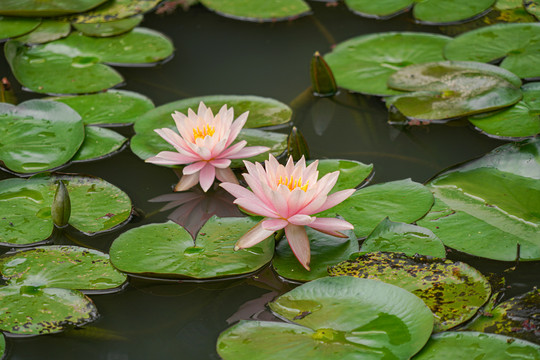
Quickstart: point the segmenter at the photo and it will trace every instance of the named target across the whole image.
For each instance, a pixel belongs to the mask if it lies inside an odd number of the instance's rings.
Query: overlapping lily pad
[[[277,298],[270,306],[273,312],[295,323],[287,324],[272,322],[244,321],[224,331],[218,339],[217,349],[220,356],[225,360],[262,359],[360,359],[387,359],[408,358],[418,351],[426,342],[432,330],[433,322],[431,313],[421,300],[400,288],[377,281],[347,277],[322,278],[303,285]],[[395,306],[398,302],[402,306]]]
[[[0,15],[21,16],[33,16],[37,17],[42,16],[53,16],[62,15],[86,11],[100,5],[107,0],[57,0],[53,1],[33,0],[3,0],[0,4]]]
[[[310,8],[304,0],[275,0],[271,1],[263,0],[201,0],[202,4],[209,9],[221,15],[241,20],[254,21],[262,22],[263,21],[275,21],[291,19],[309,13]]]
[[[447,255],[442,241],[430,230],[419,226],[391,221],[386,217],[369,235],[363,243],[361,247],[361,252],[374,252],[378,251],[387,252],[402,252],[409,256],[413,256],[417,254],[443,258]]]
[[[238,239],[258,222],[254,219],[246,217],[236,218],[220,218],[213,216],[200,230],[195,240],[191,236],[184,228],[170,221],[166,223],[145,225],[128,231],[119,236],[113,243],[110,250],[111,261],[115,267],[124,272],[141,275],[154,277],[203,279],[228,277],[251,273],[265,265],[271,260],[273,255],[274,241],[272,236],[253,247],[235,252],[234,245]]]
[[[376,95],[394,95],[402,93],[388,88],[387,83],[388,77],[398,70],[409,65],[444,60],[442,53],[443,48],[451,38],[445,36],[425,33],[403,32],[388,32],[386,33],[365,35],[348,40],[337,45],[332,52],[324,57],[331,69],[339,86],[349,90],[365,94]]]
[[[441,358],[441,354],[450,359],[477,359],[506,360],[515,358],[532,359],[540,359],[540,346],[521,340],[510,337],[499,335],[474,332],[445,332],[433,336],[419,354],[415,355],[413,360],[437,360]]]
[[[100,6],[89,11],[81,14],[74,15],[67,17],[67,20],[75,24],[88,24],[103,23],[121,20],[149,11],[155,7],[162,0],[109,0]]]
[[[128,33],[113,37],[103,38],[89,37],[77,32],[72,33],[66,38],[33,47],[27,47],[23,43],[12,40],[5,44],[6,57],[17,80],[24,86],[33,91],[41,93],[64,94],[70,94],[91,93],[105,90],[121,83],[123,79],[121,75],[105,64],[115,65],[146,66],[157,63],[171,56],[173,52],[172,42],[161,33],[145,28],[136,28]]]
[[[504,58],[500,65],[503,68],[508,70],[522,78],[535,78],[540,77],[540,23],[520,23],[518,24],[498,24],[474,30],[463,34],[455,38],[447,44],[444,50],[444,56],[450,60],[457,60],[487,62],[492,62]]]
[[[5,103],[0,103],[0,152],[0,159],[7,168],[18,173],[33,173],[59,167],[69,161],[76,154],[84,139],[84,127],[81,117],[75,111],[65,104],[41,100],[29,100],[17,106]]]
[[[355,188],[369,180],[369,179],[373,173],[373,164],[367,165],[357,161],[334,159],[320,159],[318,164],[319,178],[320,178],[329,173],[336,171],[340,172],[338,180],[330,193],[347,189]]]
[[[372,231],[385,217],[389,217],[393,221],[409,223],[417,220],[425,215],[429,210],[433,203],[433,196],[427,187],[407,179],[369,186],[358,190],[351,196],[343,202],[332,208],[317,215],[321,217],[334,217],[338,214],[354,225],[354,232],[359,237],[367,237]]]
[[[422,1],[416,0],[391,0],[381,1],[359,0],[346,0],[347,6],[354,12],[364,16],[386,19],[397,15],[408,10],[413,6],[413,15],[420,23],[435,24],[443,24],[463,22],[476,17],[488,11],[496,0],[477,0],[473,2],[466,0],[426,0]]]
[[[540,292],[537,288],[532,291],[520,296],[512,298],[494,307],[485,309],[481,312],[481,316],[477,318],[467,326],[467,330],[479,331],[483,332],[500,334],[518,338],[536,343],[540,343],[540,336],[538,329],[540,326],[540,320],[538,316],[540,305]]]
[[[87,126],[85,129],[85,139],[80,149],[70,161],[76,162],[91,161],[101,159],[110,156],[121,149],[127,140],[127,138],[116,132],[108,129],[91,126]]]
[[[378,253],[361,254],[356,260],[349,260],[329,268],[328,272],[332,276],[345,275],[378,280],[404,288],[422,299],[432,311],[435,317],[435,330],[440,331],[452,328],[470,319],[489,298],[491,293],[491,288],[488,281],[481,273],[464,263],[440,259],[424,257],[409,257],[402,253]]]
[[[478,256],[499,260],[511,261],[516,259],[519,249],[519,258],[523,260],[540,260],[540,238],[538,230],[540,223],[540,164],[538,157],[540,150],[540,139],[532,139],[522,142],[503,145],[481,158],[451,169],[439,175],[427,184],[436,197],[436,201],[432,211],[417,224],[431,230],[448,246],[461,251]]]
[[[64,181],[69,193],[71,201],[71,215],[69,223],[77,229],[90,235],[100,232],[109,230],[127,221],[131,214],[131,202],[128,196],[113,185],[101,179],[87,176],[57,175],[53,176],[36,176],[27,180],[18,178],[0,181],[0,244],[10,246],[27,246],[45,240],[52,234],[53,224],[51,217],[51,204],[57,187],[56,182],[60,180]]]
[[[511,107],[503,110],[499,112],[469,117],[469,121],[478,129],[489,136],[500,138],[507,138],[514,139],[534,136],[540,133],[540,81],[523,85],[521,89],[523,94],[523,99]]]
[[[538,19],[540,19],[540,1],[536,0],[530,0],[526,2],[524,2],[524,6],[527,12],[533,15]]]
[[[17,37],[16,41],[22,42],[26,44],[39,44],[48,42],[60,39],[68,36],[71,31],[71,24],[54,20],[47,19],[43,19],[40,25],[36,29],[29,33],[23,36]]]
[[[4,39],[8,39],[26,34],[32,31],[38,27],[41,23],[41,19],[30,18],[26,18],[8,17],[0,16],[0,40]]]
[[[391,97],[387,101],[387,106],[395,107],[400,113],[409,118],[428,121],[446,120],[467,115],[498,109],[515,104],[523,97],[519,88],[521,81],[513,74],[495,66],[486,64],[471,62],[453,62],[445,61],[408,66],[389,77],[388,86],[395,89],[407,91],[413,91],[413,93]]]
[[[137,15],[131,17],[114,21],[103,22],[95,23],[74,23],[72,24],[75,29],[83,33],[84,35],[98,37],[104,37],[115,36],[130,31],[141,23],[143,19],[143,15]]]

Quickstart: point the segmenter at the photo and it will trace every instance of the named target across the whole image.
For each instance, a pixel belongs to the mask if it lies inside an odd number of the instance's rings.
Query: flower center
[[[212,136],[215,132],[215,127],[212,126],[208,124],[207,125],[202,127],[202,131],[199,127],[193,128],[194,142],[198,139],[200,138],[204,139],[207,136]]]
[[[304,184],[302,184],[302,179],[301,177],[295,181],[294,177],[291,176],[290,178],[286,177],[284,179],[281,175],[279,179],[277,185],[285,185],[288,189],[292,191],[296,188],[299,188],[305,192],[306,192],[309,184],[309,180]]]

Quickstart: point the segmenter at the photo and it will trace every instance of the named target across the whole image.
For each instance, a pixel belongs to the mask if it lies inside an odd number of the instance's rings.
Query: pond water
[[[187,97],[217,94],[241,94],[271,97],[291,105],[294,111],[293,121],[306,137],[313,158],[344,158],[374,164],[375,174],[372,183],[409,178],[423,183],[446,167],[480,156],[504,143],[479,134],[463,122],[458,121],[443,125],[417,126],[403,128],[387,125],[387,111],[380,98],[350,94],[343,91],[334,99],[314,98],[310,92],[309,62],[315,50],[326,54],[334,44],[361,34],[391,31],[441,32],[439,28],[415,24],[408,13],[388,21],[359,18],[347,10],[343,4],[328,8],[324,3],[312,2],[313,15],[287,22],[258,24],[237,21],[217,16],[200,6],[166,15],[147,14],[142,25],[165,33],[172,39],[176,48],[175,57],[168,62],[153,68],[118,68],[127,81],[123,88],[149,96],[157,106]],[[219,359],[214,347],[218,335],[234,321],[255,316],[260,319],[271,319],[272,315],[264,307],[265,303],[294,286],[280,281],[267,269],[254,278],[202,283],[159,282],[132,278],[125,290],[115,294],[91,296],[101,315],[100,319],[82,329],[74,329],[60,334],[26,338],[10,338],[8,359],[102,359],[111,360],[146,359]],[[118,186],[128,194],[141,214],[126,226],[107,234],[95,236],[60,235],[55,241],[64,244],[77,244],[106,251],[117,236],[129,229],[149,223],[165,222],[170,211],[158,212],[163,205],[147,200],[170,192],[178,177],[169,169],[144,163],[127,148],[119,154],[101,161],[71,165],[62,171],[98,176]],[[537,283],[540,263],[519,263],[516,270],[505,273],[510,297],[531,290]],[[450,256],[467,262],[485,273],[502,273],[515,264],[478,259],[453,252]],[[35,94],[21,92],[3,57],[0,75],[8,75],[21,101],[39,97]],[[118,130],[125,135],[133,134],[130,127]],[[1,179],[13,176],[2,172]]]

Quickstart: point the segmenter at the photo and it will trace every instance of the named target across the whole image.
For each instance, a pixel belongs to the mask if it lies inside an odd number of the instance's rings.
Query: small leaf
[[[311,61],[311,65],[310,69],[313,93],[318,96],[332,96],[336,94],[338,90],[336,82],[332,72],[330,68],[324,59],[317,50],[313,56]]]
[[[71,205],[70,200],[69,193],[63,181],[59,179],[51,208],[51,215],[53,222],[57,227],[62,228],[68,224],[71,213]]]

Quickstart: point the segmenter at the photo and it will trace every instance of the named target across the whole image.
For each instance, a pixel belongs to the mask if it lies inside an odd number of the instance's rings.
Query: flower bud
[[[310,70],[311,72],[312,88],[314,95],[323,97],[332,96],[336,94],[338,90],[335,79],[332,72],[330,68],[324,59],[317,50],[313,56],[311,62],[311,66]]]
[[[288,138],[288,143],[287,152],[288,156],[292,156],[293,160],[297,161],[303,156],[308,160],[310,156],[309,148],[305,139],[301,132],[294,126],[293,127]]]
[[[55,195],[53,201],[51,209],[51,215],[53,222],[57,227],[62,228],[67,226],[70,217],[71,211],[71,206],[69,194],[64,182],[60,180],[58,183]]]

